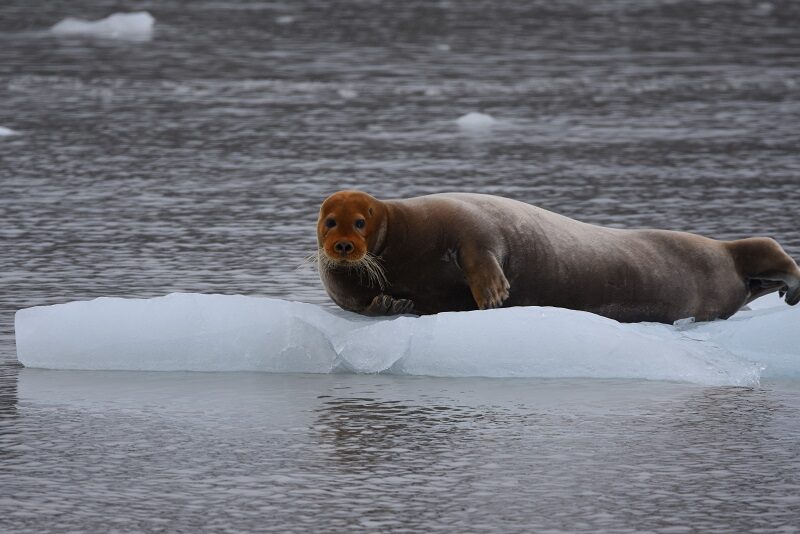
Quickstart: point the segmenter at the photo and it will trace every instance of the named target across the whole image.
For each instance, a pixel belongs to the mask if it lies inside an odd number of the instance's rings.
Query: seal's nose
[[[351,252],[354,248],[352,243],[348,241],[338,241],[334,246],[334,250],[340,254],[340,255],[344,256]]]

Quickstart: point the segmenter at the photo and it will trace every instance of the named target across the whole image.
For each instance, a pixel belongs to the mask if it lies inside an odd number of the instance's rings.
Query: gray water
[[[294,269],[315,246],[313,227],[319,202],[336,189],[358,187],[382,198],[458,190],[502,194],[599,225],[684,229],[723,239],[769,234],[800,259],[800,30],[800,4],[790,1],[410,2],[39,2],[5,0],[0,7],[0,125],[20,133],[0,140],[0,530],[6,531],[387,530],[434,531],[797,531],[800,512],[800,382],[770,382],[755,390],[635,381],[216,374],[52,372],[17,367],[12,314],[19,308],[111,295],[145,297],[180,291],[262,295],[331,305],[313,272]],[[67,16],[95,19],[117,12],[146,9],[157,19],[153,39],[139,42],[48,35],[45,30]],[[471,110],[489,113],[500,122],[488,131],[461,131],[454,120]]]

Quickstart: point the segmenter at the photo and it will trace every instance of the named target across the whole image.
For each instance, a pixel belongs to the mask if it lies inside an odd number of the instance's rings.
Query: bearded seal
[[[615,229],[588,224],[515,200],[483,194],[445,193],[407,199],[381,201],[361,191],[339,191],[322,202],[317,225],[318,251],[316,255],[321,279],[331,299],[343,309],[366,315],[421,314],[516,306],[550,306],[588,311],[623,322],[649,321],[667,323],[690,317],[703,321],[729,317],[755,298],[779,290],[790,306],[800,301],[800,268],[776,241],[762,236],[726,242],[684,232],[650,229]]]

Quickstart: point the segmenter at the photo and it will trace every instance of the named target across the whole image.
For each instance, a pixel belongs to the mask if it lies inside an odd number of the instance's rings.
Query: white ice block
[[[494,126],[498,121],[490,115],[478,112],[470,112],[456,119],[457,126],[465,130],[484,130]]]
[[[116,13],[100,20],[92,21],[69,17],[59,22],[50,29],[51,33],[58,35],[85,35],[104,38],[128,40],[149,40],[152,36],[155,19],[146,11],[127,13]]]
[[[677,327],[651,323],[624,324],[589,313],[556,308],[532,307],[440,314],[433,316],[374,319],[346,313],[336,313],[312,304],[232,295],[173,294],[151,299],[104,298],[23,309],[16,314],[17,357],[25,366],[56,369],[309,372],[314,373],[347,372],[447,376],[635,378],[683,381],[713,385],[757,385],[761,372],[770,377],[800,377],[800,307],[791,308],[775,300],[768,307],[742,312],[728,320]]]

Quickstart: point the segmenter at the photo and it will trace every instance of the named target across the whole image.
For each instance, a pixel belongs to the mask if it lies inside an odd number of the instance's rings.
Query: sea
[[[800,260],[800,3],[792,0],[431,0],[427,1],[83,0],[64,2],[5,0],[0,4],[0,532],[21,532],[798,532],[800,528],[800,377],[763,379],[757,387],[726,387],[640,379],[435,377],[351,373],[317,374],[224,372],[58,371],[22,367],[15,354],[14,313],[23,308],[108,296],[148,298],[179,291],[273,297],[333,307],[314,271],[297,269],[315,248],[315,223],[321,201],[335,190],[357,188],[386,199],[449,191],[485,192],[521,200],[586,222],[622,228],[654,227],[695,232],[721,239],[769,235]],[[68,18],[90,21],[141,12],[153,17],[119,18],[102,26],[67,21],[78,33],[51,30]],[[487,114],[494,120],[458,121],[469,113]]]

